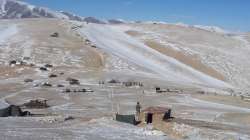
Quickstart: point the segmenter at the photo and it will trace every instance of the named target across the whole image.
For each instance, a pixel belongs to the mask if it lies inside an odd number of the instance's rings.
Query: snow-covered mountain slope
[[[74,14],[68,12],[62,11],[54,11],[47,8],[39,7],[20,1],[16,0],[0,0],[0,19],[9,19],[28,18],[55,18],[71,20],[86,22],[90,23],[103,24],[108,24],[106,23],[113,24],[120,24],[124,22],[122,20],[114,19],[105,21],[103,20],[98,19],[94,17],[84,17],[78,16]]]
[[[105,24],[105,22],[93,17],[86,17],[85,19],[84,17],[84,21],[88,23],[92,23],[101,24]]]
[[[111,19],[107,21],[109,22],[107,23],[114,24],[122,24],[126,23],[126,21],[119,19]]]
[[[0,19],[9,19],[28,18],[54,18],[65,19],[69,20],[82,21],[90,23],[104,24],[109,23],[119,23],[117,22],[121,23],[120,20],[112,20],[106,22],[98,19],[94,17],[85,17],[85,18],[68,12],[62,11],[54,11],[47,8],[39,7],[20,1],[16,0],[0,0]]]
[[[143,44],[142,42],[138,41],[127,35],[121,30],[119,28],[115,28],[109,25],[102,25],[93,24],[89,25],[86,25],[81,31],[82,34],[87,36],[87,38],[94,42],[98,47],[103,49],[105,52],[113,54],[128,61],[152,71],[153,72],[160,75],[164,79],[168,81],[188,84],[197,84],[215,87],[230,87],[230,85],[225,82],[212,77],[194,69],[191,67],[182,63],[171,57],[165,55]]]
[[[50,10],[46,8],[37,7],[26,3],[24,2],[13,0],[0,0],[0,8],[1,6],[0,13],[0,18],[5,19],[22,18],[36,18],[41,17],[54,18],[58,18],[69,19],[69,17],[59,12],[57,12]]]
[[[183,26],[167,24],[130,24],[126,26],[119,26],[120,29],[124,29],[124,32],[137,39],[160,52],[168,56],[173,57],[179,61],[213,77],[220,79],[229,83],[235,87],[240,89],[249,91],[250,76],[248,71],[249,71],[250,62],[248,60],[250,59],[249,54],[250,53],[249,38],[247,35],[229,35],[222,33],[213,32],[205,30],[188,26]]]
[[[137,66],[145,68],[161,76],[166,80],[170,81],[201,84],[204,84],[208,86],[225,87],[232,85],[238,88],[246,88],[250,79],[248,80],[247,68],[243,62],[248,59],[247,53],[249,52],[248,48],[249,44],[247,39],[247,35],[240,35],[229,36],[221,29],[215,27],[201,26],[189,26],[181,24],[176,24],[178,25],[157,22],[127,23],[121,20],[112,20],[104,21],[91,17],[84,18],[65,12],[57,12],[44,8],[36,7],[20,1],[12,0],[0,0],[1,14],[0,18],[4,19],[21,18],[30,18],[35,17],[64,19],[82,21],[89,23],[97,23],[103,25],[90,24],[83,28],[81,33],[101,48],[112,57],[107,58],[108,61],[104,64],[110,69],[115,68],[122,68],[133,70],[138,70]],[[6,34],[5,32],[1,40],[10,33],[14,33],[15,26],[12,26]],[[113,24],[105,26],[105,23]]]
[[[193,27],[204,30],[217,33],[226,34],[229,32],[227,31],[226,31],[218,27],[214,26],[209,26],[197,25],[193,25],[195,26],[191,26]]]
[[[81,67],[86,67],[90,69],[94,67],[95,68],[101,67],[101,59],[96,52],[87,47],[85,48],[81,38],[77,37],[74,33],[70,32],[70,27],[68,22],[64,20],[52,19],[38,18],[36,19],[18,19],[6,20],[0,21],[0,65],[2,65],[1,69],[12,60],[22,60],[23,57],[29,57],[31,62],[36,64],[49,63],[54,65]],[[55,32],[59,33],[59,38],[49,37]]]

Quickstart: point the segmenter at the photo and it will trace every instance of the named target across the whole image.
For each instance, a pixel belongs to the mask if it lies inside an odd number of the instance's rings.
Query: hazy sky
[[[189,24],[212,25],[219,26],[229,30],[233,30],[250,31],[250,0],[24,0],[30,3],[38,6],[49,7],[50,9],[68,11],[83,16],[94,16],[100,18],[119,18],[127,20],[151,20],[171,22],[180,22]]]

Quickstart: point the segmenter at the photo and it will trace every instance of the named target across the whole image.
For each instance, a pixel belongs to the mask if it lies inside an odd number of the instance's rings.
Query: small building
[[[149,107],[143,110],[142,111],[140,115],[140,121],[143,123],[149,124],[160,123],[164,121],[166,121],[172,118],[171,115],[171,110],[170,108],[162,107]]]

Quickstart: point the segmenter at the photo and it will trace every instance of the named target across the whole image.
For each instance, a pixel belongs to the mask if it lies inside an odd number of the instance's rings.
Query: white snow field
[[[148,130],[143,128],[139,128],[128,124],[120,123],[114,121],[109,119],[104,118],[88,121],[90,122],[78,122],[80,121],[61,123],[57,121],[55,126],[46,121],[52,119],[50,118],[6,118],[5,121],[9,121],[14,122],[7,124],[0,120],[0,124],[5,126],[5,129],[0,129],[1,139],[5,140],[6,139],[17,140],[21,139],[32,140],[42,140],[46,139],[61,140],[152,140],[150,139],[159,140],[172,140],[163,135],[165,134],[158,131],[153,130]],[[39,125],[44,127],[42,128],[37,128],[34,124]],[[14,123],[18,123],[19,127],[15,127],[18,125]],[[31,123],[31,126],[26,124]],[[60,120],[60,117],[56,119]]]
[[[162,54],[148,47],[141,42],[138,41],[123,32],[123,30],[119,30],[119,28],[114,28],[109,25],[87,24],[80,30],[81,34],[85,36],[93,42],[100,48],[104,50],[107,53],[113,54],[130,62],[150,70],[156,74],[160,75],[161,77],[167,81],[173,82],[177,82],[189,85],[193,84],[224,88],[231,87],[230,85],[223,81],[214,78],[210,76],[200,72],[180,62],[175,59]]]

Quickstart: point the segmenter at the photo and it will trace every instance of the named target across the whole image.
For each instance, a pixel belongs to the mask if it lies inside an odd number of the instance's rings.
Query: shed
[[[171,115],[171,108],[163,107],[149,107],[143,110],[142,111],[141,116],[140,114],[140,119],[141,121],[146,123],[148,124],[155,123],[159,123],[163,121],[165,121],[172,118]]]

